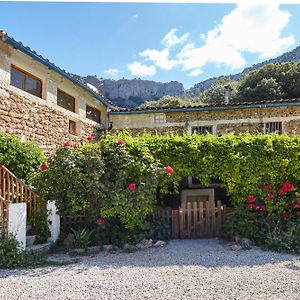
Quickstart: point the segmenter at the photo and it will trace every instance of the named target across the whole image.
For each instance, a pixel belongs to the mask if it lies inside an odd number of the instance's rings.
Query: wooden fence
[[[61,216],[60,220],[61,232],[68,233],[71,231],[71,228],[75,229],[82,228],[83,228],[91,224],[92,223],[88,218],[86,215],[68,215],[64,216]]]
[[[158,208],[155,213],[155,217],[166,221],[169,223],[171,230],[171,239],[198,238],[206,238],[219,236],[222,230],[226,215],[226,205],[221,205],[221,201],[204,201],[198,202],[189,202],[175,210],[171,208]]]
[[[8,208],[9,210],[9,203],[20,203],[27,202],[27,216],[30,216],[32,211],[36,206],[38,197],[36,193],[31,190],[28,186],[21,181],[10,171],[4,166],[0,164],[0,225],[1,235],[2,239],[7,233],[9,213]]]

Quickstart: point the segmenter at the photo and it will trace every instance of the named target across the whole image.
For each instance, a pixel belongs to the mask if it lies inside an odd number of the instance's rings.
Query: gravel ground
[[[101,253],[93,257],[84,258],[78,263],[61,267],[49,267],[31,270],[0,270],[0,300],[13,299],[73,299],[77,300],[82,299],[134,299],[219,299],[295,299],[300,300],[300,257],[291,255],[267,252],[254,248],[250,250],[235,252],[229,249],[228,245],[222,243],[215,239],[192,240],[172,241],[166,246],[158,249],[153,248],[133,253],[123,253],[115,254]]]

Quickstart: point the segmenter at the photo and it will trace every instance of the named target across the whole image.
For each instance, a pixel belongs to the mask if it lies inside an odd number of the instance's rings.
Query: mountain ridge
[[[123,78],[119,80],[99,78],[95,75],[80,76],[75,74],[73,76],[85,83],[96,92],[101,94],[118,106],[128,108],[133,108],[138,106],[147,101],[157,100],[167,95],[179,97],[185,97],[194,98],[200,95],[201,93],[210,88],[215,81],[229,76],[233,80],[237,81],[242,79],[245,74],[258,69],[270,63],[279,63],[300,61],[300,46],[298,46],[290,51],[286,52],[279,56],[253,65],[244,69],[242,72],[235,74],[223,75],[216,77],[209,78],[197,83],[192,87],[188,89],[184,89],[183,84],[177,81],[164,82],[160,82],[149,80],[144,80],[139,78],[131,79],[127,79]]]

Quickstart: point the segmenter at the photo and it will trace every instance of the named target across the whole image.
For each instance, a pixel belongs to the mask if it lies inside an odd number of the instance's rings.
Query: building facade
[[[60,145],[67,139],[81,143],[90,133],[96,137],[104,134],[109,130],[118,130],[127,128],[136,134],[146,131],[160,134],[171,132],[179,134],[190,133],[204,134],[209,133],[216,135],[232,132],[239,133],[243,132],[258,133],[276,133],[300,134],[300,99],[246,103],[226,103],[206,106],[162,108],[124,109],[115,106],[91,87],[86,85],[21,43],[13,39],[4,32],[0,30],[0,132],[9,133],[29,141],[34,141],[45,147],[55,147]]]
[[[296,134],[300,134],[300,99],[289,99],[291,100],[271,101],[252,103],[247,103],[219,104],[207,106],[161,109],[145,108],[147,109],[115,109],[110,111],[110,119],[115,129],[129,128],[136,133],[147,131],[160,133],[171,132],[182,134],[187,133],[194,133],[201,134],[210,133],[215,135],[219,135],[231,132],[238,133],[249,132],[253,134],[262,133],[271,133],[275,132],[279,133]]]
[[[53,146],[61,144],[64,140],[68,139],[79,142],[85,139],[88,134],[98,135],[106,131],[108,127],[108,109],[111,105],[104,98],[69,74],[21,43],[8,36],[5,32],[0,31],[0,131],[12,134],[29,141],[33,141],[45,146]]]

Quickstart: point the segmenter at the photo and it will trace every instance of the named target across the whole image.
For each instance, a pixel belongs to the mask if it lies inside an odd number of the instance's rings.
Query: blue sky
[[[239,72],[244,68],[253,64],[279,55],[300,45],[300,5],[254,4],[189,4],[93,3],[48,3],[0,2],[1,17],[0,22],[0,29],[7,31],[9,35],[29,46],[62,68],[80,75],[94,75],[107,78],[141,78],[165,82],[175,80],[183,83],[186,88],[210,77]]]

